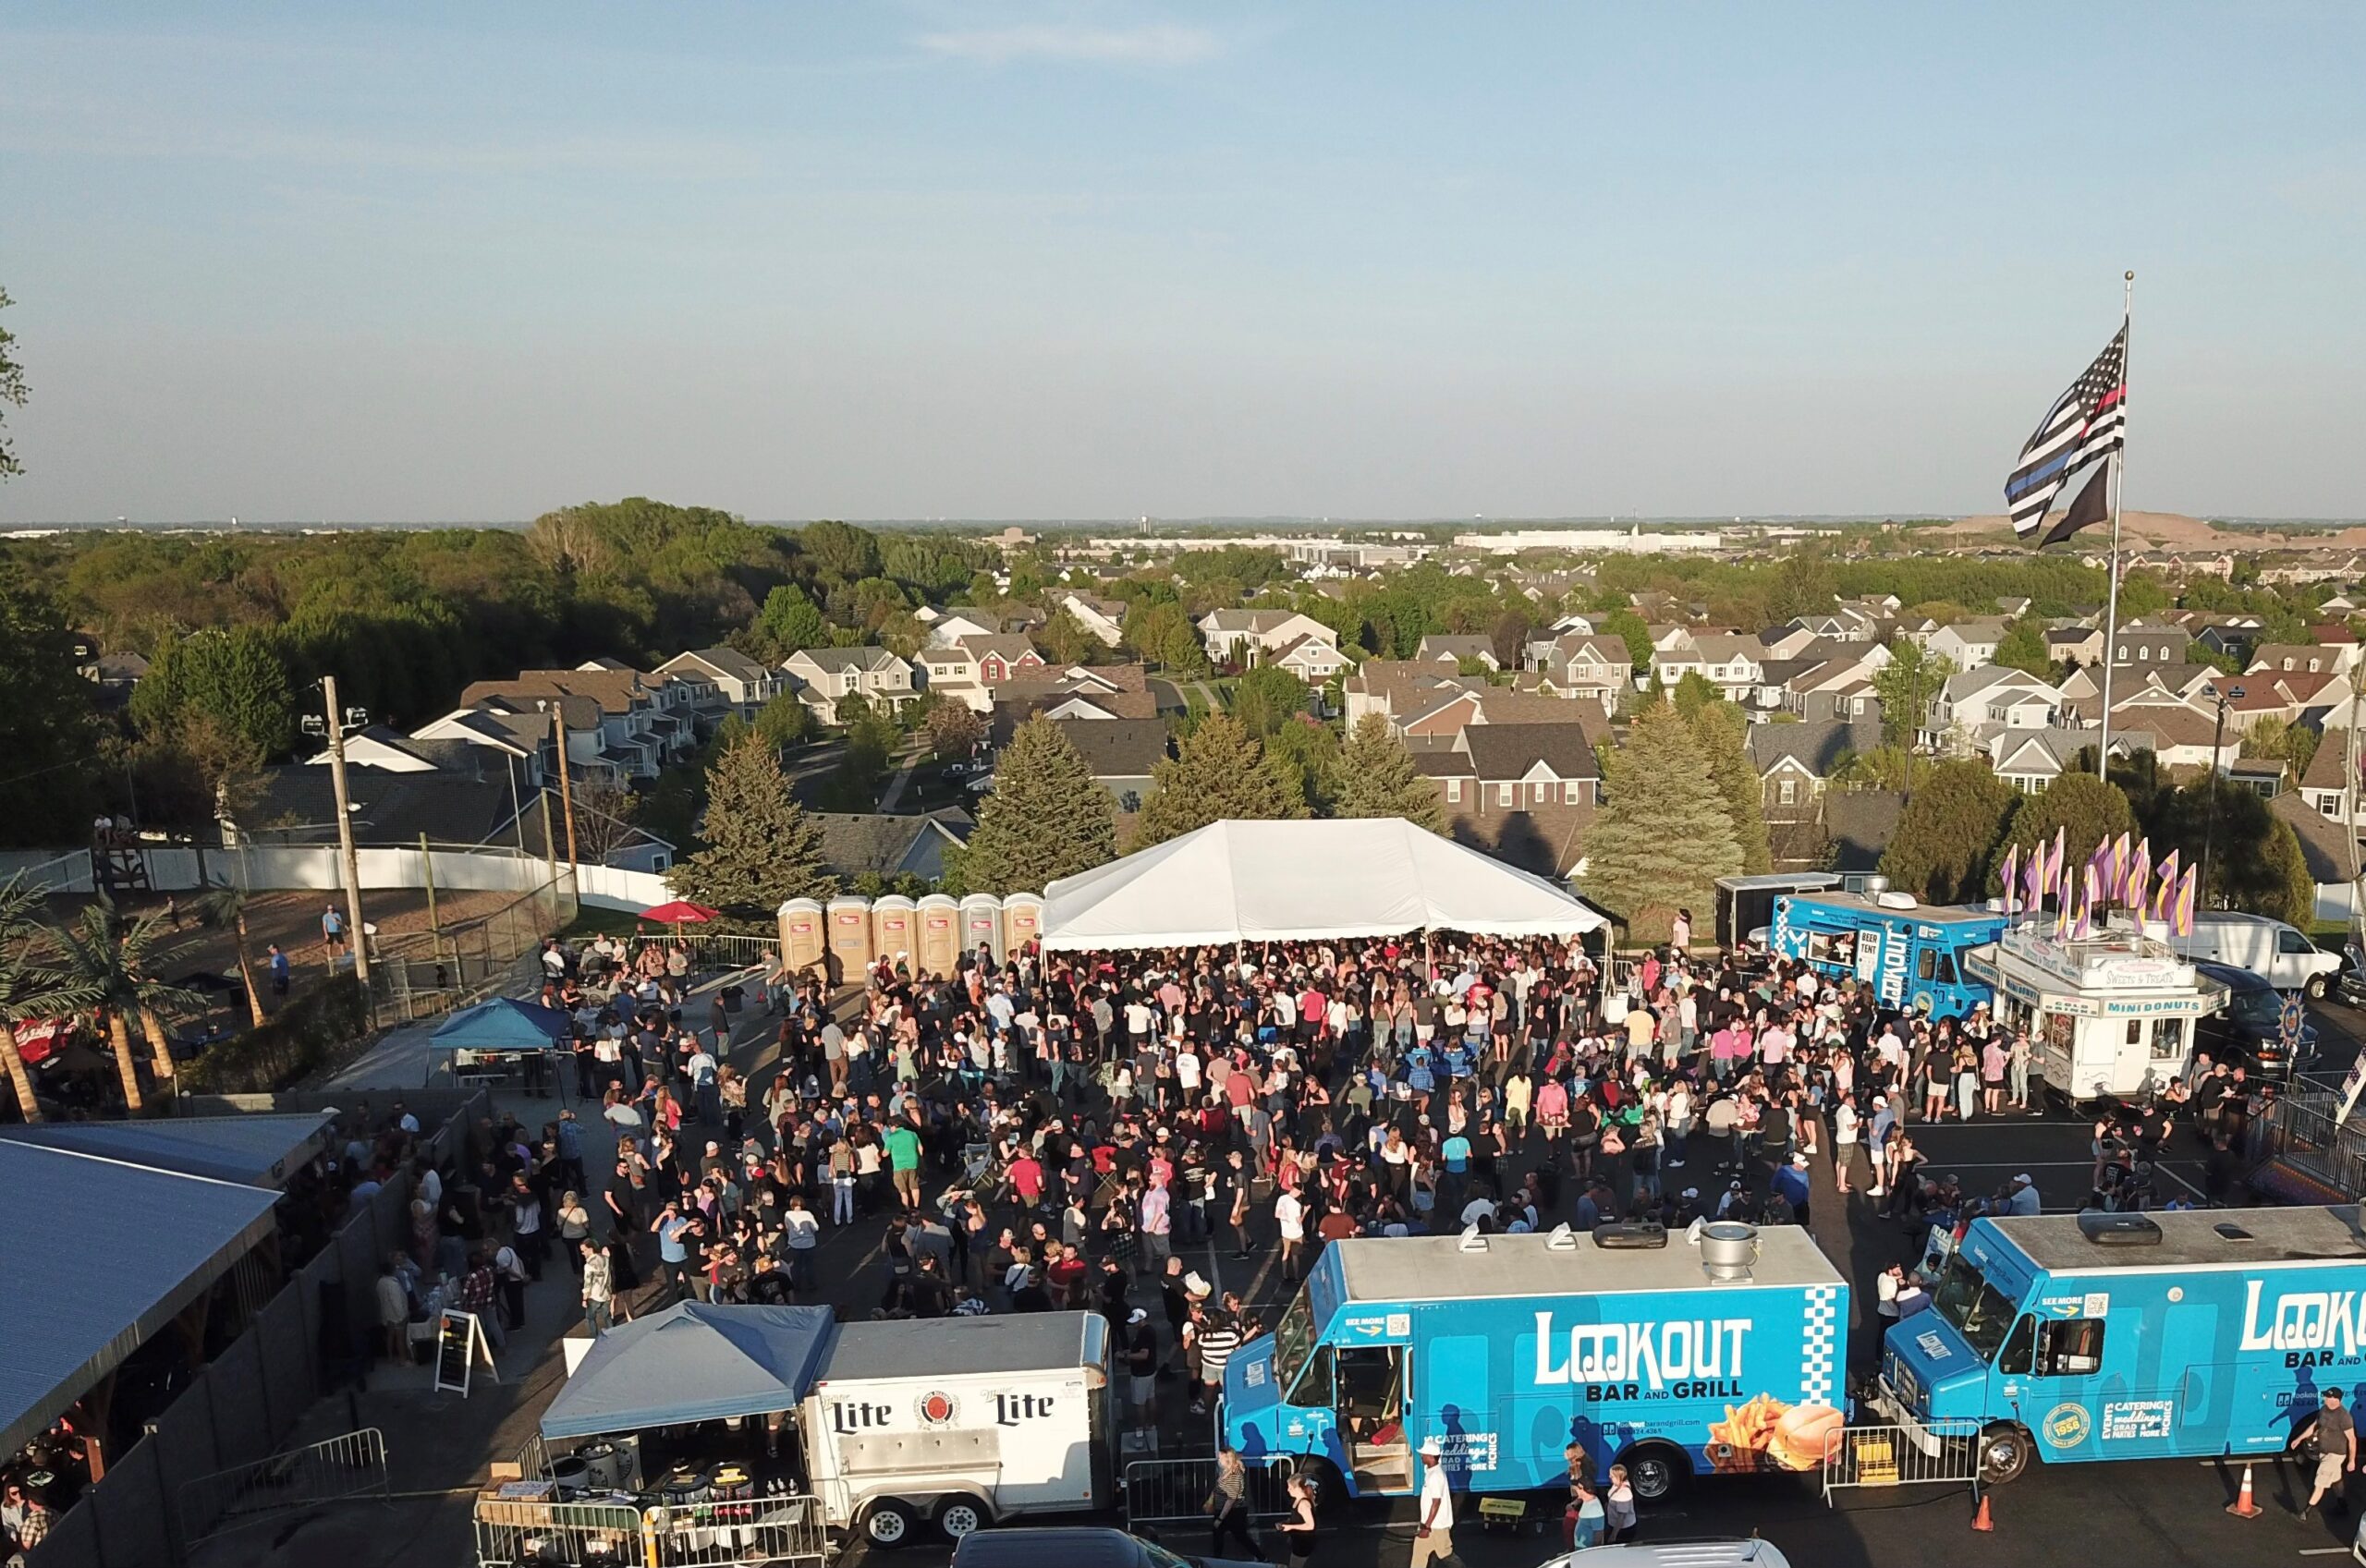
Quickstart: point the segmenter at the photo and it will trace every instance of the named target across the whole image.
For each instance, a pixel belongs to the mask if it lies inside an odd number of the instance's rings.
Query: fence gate
[[[385,1452],[381,1429],[369,1428],[304,1448],[288,1451],[246,1465],[193,1478],[178,1488],[177,1509],[183,1542],[187,1547],[296,1510],[368,1496],[388,1497],[389,1488]]]
[[[1931,1483],[1979,1486],[1982,1453],[1980,1422],[1967,1419],[1928,1421],[1918,1432],[1902,1426],[1871,1426],[1845,1428],[1826,1454],[1821,1474],[1823,1500],[1830,1504],[1836,1490],[1852,1488],[1880,1488]]]
[[[1219,1462],[1212,1457],[1136,1460],[1125,1467],[1123,1495],[1128,1529],[1139,1525],[1181,1525],[1210,1522],[1205,1505],[1215,1486]],[[1246,1464],[1247,1502],[1251,1519],[1278,1518],[1292,1512],[1286,1487],[1294,1467],[1290,1456],[1280,1456],[1262,1464]]]
[[[588,1504],[486,1500],[477,1502],[473,1520],[478,1568],[538,1568],[543,1564],[570,1564],[584,1568],[653,1568],[644,1549],[644,1523],[640,1510],[626,1504]]]

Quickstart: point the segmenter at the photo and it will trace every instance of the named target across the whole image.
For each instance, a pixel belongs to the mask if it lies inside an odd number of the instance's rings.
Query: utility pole
[[[339,840],[341,874],[345,888],[356,977],[366,990],[370,979],[369,960],[360,887],[357,852],[353,835],[343,740],[345,723],[334,675],[325,675],[323,681],[334,794]]]
[[[567,750],[567,735],[563,715],[563,699],[554,702],[551,710],[554,723],[568,862],[571,870],[579,868],[576,825],[572,806]]]

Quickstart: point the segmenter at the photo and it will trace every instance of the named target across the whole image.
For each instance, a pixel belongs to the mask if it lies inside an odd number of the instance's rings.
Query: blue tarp
[[[500,998],[457,1012],[433,1030],[429,1042],[431,1051],[502,1051],[545,1050],[570,1038],[572,1019],[563,1011],[506,998]]]
[[[710,1305],[689,1300],[602,1335],[546,1409],[539,1424],[545,1439],[571,1439],[793,1409],[809,1390],[834,1332],[834,1314],[827,1307]]]

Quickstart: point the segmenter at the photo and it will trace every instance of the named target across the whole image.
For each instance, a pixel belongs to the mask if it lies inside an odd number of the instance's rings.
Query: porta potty
[[[872,930],[870,901],[861,897],[847,896],[832,899],[826,906],[828,937],[833,980],[840,984],[859,984],[872,959]]]
[[[893,963],[901,963],[909,973],[917,969],[917,949],[915,940],[915,904],[910,898],[890,893],[875,901],[872,909],[874,954],[879,958]]]
[[[949,978],[954,972],[961,950],[960,910],[956,901],[948,895],[934,893],[924,896],[917,902],[915,918],[918,929],[920,966],[921,972],[938,978]]]
[[[793,974],[810,973],[825,978],[826,945],[823,906],[816,900],[797,897],[783,903],[778,913],[782,955],[786,967]]]
[[[1043,907],[1040,896],[1028,893],[1015,893],[1003,899],[1004,953],[1014,957],[1027,951],[1041,935]]]
[[[982,946],[988,949],[998,962],[1005,953],[1001,898],[990,893],[972,893],[963,898],[960,904],[963,951],[973,954]]]

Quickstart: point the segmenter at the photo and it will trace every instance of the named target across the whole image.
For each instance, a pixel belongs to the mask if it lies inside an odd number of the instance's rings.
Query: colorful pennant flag
[[[2043,869],[2045,856],[2043,845],[2040,844],[2032,846],[2023,870],[2024,887],[2023,907],[2026,913],[2036,914],[2042,912],[2045,887]]]
[[[2179,852],[2173,848],[2161,862],[2148,912],[2150,918],[2165,922],[2170,918],[2179,870]]]
[[[2107,871],[2105,898],[2107,903],[2125,904],[2125,889],[2127,875],[2132,861],[2131,833],[2124,831],[2113,843]]]
[[[2178,936],[2189,936],[2193,933],[2197,890],[2198,866],[2185,871],[2177,885],[2172,921],[2172,934]]]
[[[2016,883],[2018,863],[2018,849],[2017,845],[2008,847],[2001,873],[2002,908],[2004,914],[2009,918],[2016,913],[2017,891]]]
[[[2067,864],[2067,832],[2065,827],[2058,827],[2048,862],[2048,881],[2059,883],[2064,876]]]
[[[2150,890],[2151,860],[2148,840],[2140,840],[2135,847],[2121,887],[2119,902],[2140,917],[2144,911]]]

